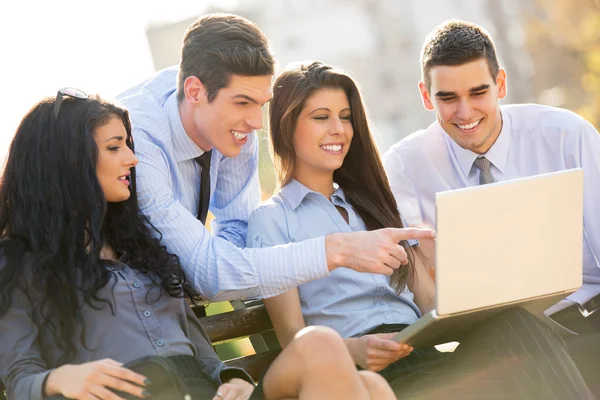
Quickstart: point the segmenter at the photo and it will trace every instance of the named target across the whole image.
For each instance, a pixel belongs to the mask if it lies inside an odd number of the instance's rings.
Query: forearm
[[[337,268],[348,264],[348,260],[352,253],[352,249],[347,246],[343,234],[337,233],[326,235],[325,239],[326,257],[328,270],[331,271]]]
[[[430,274],[428,269],[425,265],[422,253],[415,251],[415,274],[412,280],[408,283],[408,287],[415,297],[415,303],[419,308],[423,314],[427,313],[435,307],[435,284]]]
[[[263,302],[268,312],[278,339],[278,340],[283,349],[292,341],[297,333],[305,327],[305,323],[303,317],[298,290],[299,289],[295,288],[278,296],[264,299]]]
[[[64,365],[49,372],[45,380],[42,388],[42,392],[44,397],[49,397],[62,394],[60,387],[60,382],[65,376],[68,377],[68,370],[70,367],[70,365]]]
[[[358,342],[358,338],[345,338],[344,341],[349,352],[351,356],[354,361],[354,363],[358,365],[358,361],[357,360],[359,359],[357,346]]]
[[[280,346],[284,349],[293,341],[295,336],[299,331],[306,326],[302,326],[294,327],[288,326],[284,328],[279,328],[275,327],[275,332]]]
[[[198,257],[194,265],[195,277],[194,282],[196,286],[207,289],[211,299],[220,301],[243,298],[266,298],[276,296],[292,289],[304,283],[327,276],[328,272],[326,265],[324,243],[322,237],[301,242],[267,248],[239,249],[232,245],[219,239],[214,240],[212,249],[206,252],[206,257]]]

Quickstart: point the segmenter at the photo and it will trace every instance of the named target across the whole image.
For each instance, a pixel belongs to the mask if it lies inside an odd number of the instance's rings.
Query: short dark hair
[[[273,75],[275,70],[275,58],[267,38],[256,24],[242,17],[230,14],[215,13],[202,16],[187,29],[183,41],[178,79],[178,99],[182,101],[185,97],[183,88],[185,80],[191,76],[196,76],[201,80],[208,93],[208,101],[212,102],[220,89],[227,86],[232,74],[247,76],[262,76]]]
[[[436,66],[458,66],[482,58],[487,59],[491,76],[495,79],[499,70],[499,65],[495,46],[491,37],[487,31],[474,23],[452,19],[444,22],[436,27],[426,38],[421,53],[421,62],[422,78],[428,90],[430,90],[430,69]]]

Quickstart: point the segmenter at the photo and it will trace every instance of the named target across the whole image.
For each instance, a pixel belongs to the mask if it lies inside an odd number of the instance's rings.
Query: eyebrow
[[[122,136],[114,136],[104,141],[105,142],[106,142],[116,139],[120,141],[124,139],[124,137]]]
[[[234,95],[233,99],[244,99],[255,104],[259,104],[259,102],[255,99],[249,96],[243,94],[239,94],[235,96]],[[265,104],[271,101],[272,97],[271,97],[264,103],[262,104]]]
[[[315,109],[309,113],[312,114],[316,112],[321,110],[330,112],[332,111],[328,108],[324,107],[320,107],[320,108]],[[340,111],[351,111],[351,109],[352,108],[348,107]]]
[[[482,85],[469,89],[469,93],[474,93],[489,89],[490,85],[488,84],[482,84]],[[446,91],[440,91],[435,94],[436,97],[443,97],[456,96],[456,92]]]

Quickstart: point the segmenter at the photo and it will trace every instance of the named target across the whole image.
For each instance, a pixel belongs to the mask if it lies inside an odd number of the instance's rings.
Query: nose
[[[252,130],[258,130],[262,128],[263,126],[263,115],[262,108],[260,107],[256,107],[256,109],[252,110],[250,114],[246,120],[246,124],[250,126]]]
[[[138,163],[138,159],[137,157],[132,150],[128,147],[127,148],[127,154],[125,158],[125,165],[129,166],[130,168],[135,167]]]
[[[458,108],[456,114],[457,118],[458,118],[464,121],[469,121],[471,118],[473,113],[473,109],[468,100],[469,99],[461,99],[458,104]]]
[[[333,134],[337,135],[343,132],[344,131],[344,127],[343,122],[340,118],[336,117],[332,117],[331,120],[330,133]]]

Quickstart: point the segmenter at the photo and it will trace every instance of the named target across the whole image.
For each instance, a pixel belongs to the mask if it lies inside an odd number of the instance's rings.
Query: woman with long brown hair
[[[422,398],[444,398],[493,395],[510,398],[589,398],[588,390],[569,357],[560,338],[532,315],[520,309],[502,313],[482,324],[463,340],[455,353],[442,353],[433,348],[417,349],[391,341],[392,336],[433,308],[436,287],[428,272],[427,261],[416,242],[403,243],[406,254],[404,265],[390,277],[360,273],[342,268],[334,270],[328,277],[307,283],[281,295],[264,300],[281,344],[285,348],[299,331],[308,325],[324,325],[333,328],[343,336],[355,363],[362,368],[380,372],[392,385],[397,395]],[[247,244],[252,247],[273,246],[333,233],[377,229],[387,227],[403,228],[403,224],[381,163],[357,85],[347,73],[319,62],[287,68],[276,79],[270,109],[270,144],[279,186],[277,193],[250,217]]]

